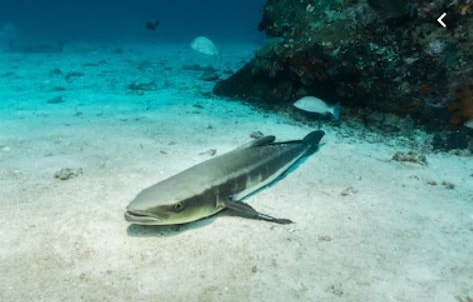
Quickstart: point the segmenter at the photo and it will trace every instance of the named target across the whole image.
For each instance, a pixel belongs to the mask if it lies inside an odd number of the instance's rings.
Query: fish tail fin
[[[340,102],[339,102],[333,106],[332,113],[335,119],[339,120],[340,118]]]
[[[311,132],[308,134],[303,138],[303,142],[307,144],[307,145],[314,146],[318,145],[320,141],[325,134],[325,132],[321,130],[317,130],[312,132]]]

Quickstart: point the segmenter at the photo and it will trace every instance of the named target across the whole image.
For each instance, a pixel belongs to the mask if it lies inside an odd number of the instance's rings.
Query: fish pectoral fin
[[[293,223],[291,220],[287,219],[280,218],[276,218],[266,214],[261,213],[255,210],[254,208],[247,204],[240,201],[226,201],[225,206],[229,209],[243,216],[254,219],[259,219],[274,222],[280,224],[288,224]]]

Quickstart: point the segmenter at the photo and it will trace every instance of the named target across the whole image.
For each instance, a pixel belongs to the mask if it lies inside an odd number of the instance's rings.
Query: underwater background
[[[142,0],[134,1],[128,0],[104,1],[42,0],[38,1],[18,0],[5,0],[1,2],[0,19],[2,23],[9,22],[13,24],[18,28],[19,34],[29,38],[39,38],[71,40],[89,39],[107,41],[179,41],[193,38],[199,34],[212,33],[212,38],[246,41],[260,40],[263,36],[256,30],[261,14],[264,0],[223,1],[203,0],[199,1],[191,0],[163,1]],[[158,19],[160,23],[159,32],[152,35],[144,29],[145,22],[154,19]]]
[[[473,136],[470,122],[473,115],[471,34],[473,1],[306,0],[174,1],[52,1],[0,0],[0,301],[432,301],[473,302]],[[189,168],[272,134],[278,142],[300,143],[307,134],[319,130],[326,132],[317,151],[272,185],[242,200],[256,210],[293,221],[284,225],[243,217],[226,210],[193,223],[159,226],[133,225],[123,217],[131,201],[143,190]],[[434,20],[446,9],[446,31]],[[175,193],[184,191],[188,184],[175,184]]]

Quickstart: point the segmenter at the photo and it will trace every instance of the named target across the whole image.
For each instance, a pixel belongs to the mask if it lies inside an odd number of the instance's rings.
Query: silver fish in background
[[[210,216],[224,209],[228,208],[245,217],[265,220],[283,224],[292,223],[290,219],[277,218],[258,212],[247,204],[241,201],[244,197],[273,182],[303,157],[311,154],[317,150],[319,143],[325,133],[319,130],[310,133],[301,140],[282,142],[275,142],[275,136],[265,136],[237,149],[203,162],[158,183],[140,192],[128,206],[125,215],[125,219],[133,224],[152,225],[163,225],[184,224]]]
[[[340,105],[339,103],[331,105],[319,98],[312,96],[304,96],[293,103],[293,106],[300,110],[312,113],[317,113],[323,115],[327,114],[331,114],[337,121],[340,117]]]
[[[198,52],[211,56],[218,55],[219,52],[217,47],[215,45],[211,40],[204,36],[198,36],[192,41],[190,45],[192,49]]]

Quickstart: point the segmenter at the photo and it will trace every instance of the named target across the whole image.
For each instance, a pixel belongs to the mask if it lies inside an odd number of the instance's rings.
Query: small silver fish
[[[312,96],[305,96],[293,103],[293,106],[301,110],[308,112],[322,114],[322,115],[330,113],[337,121],[340,117],[340,103],[333,105],[328,104],[324,101],[316,97]]]
[[[196,51],[204,54],[213,56],[214,55],[218,55],[219,52],[217,48],[211,40],[204,36],[198,36],[192,41],[190,45],[192,49]]]

